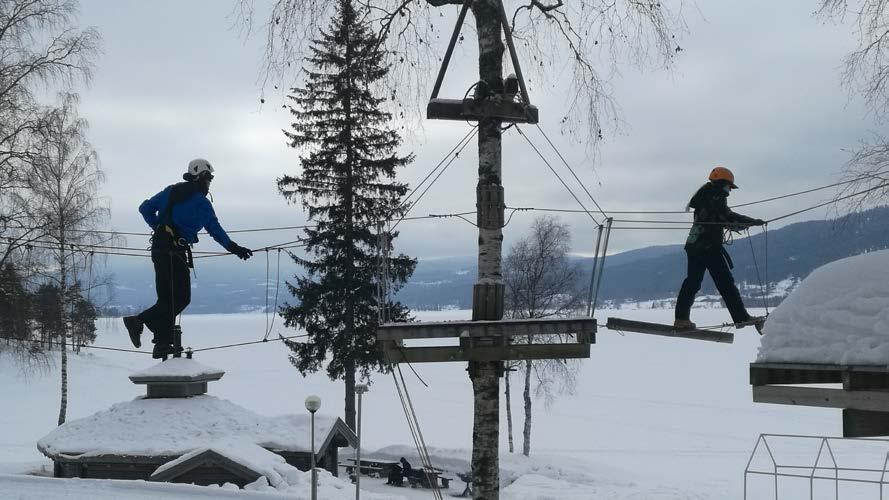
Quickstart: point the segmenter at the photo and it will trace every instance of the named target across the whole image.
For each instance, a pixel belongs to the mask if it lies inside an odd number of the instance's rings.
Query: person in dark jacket
[[[727,199],[732,189],[737,189],[733,173],[725,167],[716,167],[710,173],[709,182],[702,186],[691,198],[688,207],[694,209],[694,222],[685,245],[688,262],[687,276],[683,282],[677,300],[674,327],[678,329],[693,329],[697,327],[690,319],[690,311],[696,294],[700,288],[705,271],[709,272],[731,315],[733,322],[737,324],[748,324],[752,321],[759,331],[763,318],[750,316],[745,307],[731,272],[733,265],[730,257],[723,245],[725,230],[738,231],[751,226],[757,226],[765,224],[764,220],[751,218],[734,212],[727,206]]]
[[[122,318],[135,348],[141,347],[141,334],[145,325],[154,335],[153,358],[160,358],[174,353],[173,331],[176,317],[188,306],[191,297],[190,270],[193,266],[190,247],[198,241],[197,233],[204,228],[223,247],[243,260],[252,257],[252,251],[233,243],[219,223],[212,205],[207,197],[214,170],[208,161],[198,158],[189,163],[187,172],[183,176],[184,181],[169,186],[141,204],[138,209],[145,221],[153,230],[151,241],[151,256],[154,265],[157,301],[154,305],[137,315]]]

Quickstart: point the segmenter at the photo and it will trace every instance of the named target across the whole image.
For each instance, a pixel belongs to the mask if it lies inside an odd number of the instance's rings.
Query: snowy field
[[[759,433],[841,435],[840,411],[753,404],[748,383],[748,363],[754,360],[761,340],[752,327],[737,331],[734,344],[720,344],[600,330],[590,359],[583,362],[576,394],[559,398],[549,409],[537,401],[534,412],[531,459],[506,453],[505,410],[501,427],[502,499],[612,499],[655,500],[742,499],[744,470]],[[104,481],[92,488],[93,481],[44,479],[20,475],[29,472],[51,471],[51,463],[36,450],[35,442],[55,427],[59,397],[57,368],[25,376],[6,359],[0,359],[0,386],[5,404],[0,416],[0,498],[155,498],[164,492],[174,498],[281,498],[277,495],[193,487]],[[268,416],[304,412],[303,401],[309,393],[322,397],[322,412],[339,413],[342,408],[342,384],[329,381],[323,374],[303,378],[289,365],[286,349],[278,342],[202,352],[194,357],[201,363],[227,371],[222,380],[210,384],[210,393]],[[467,467],[471,447],[472,391],[463,363],[414,365],[429,387],[425,388],[407,369],[405,375],[433,460],[456,472]],[[148,355],[92,350],[70,358],[69,420],[83,417],[143,394],[144,388],[133,385],[126,376],[154,364]],[[364,453],[394,456],[410,453],[411,438],[390,378],[377,375],[363,401]],[[261,339],[267,319],[263,314],[184,316],[184,343],[196,348]],[[379,479],[363,479],[361,486],[379,498],[431,498],[429,491],[389,488]],[[130,348],[120,320],[100,320],[97,345]],[[645,321],[671,322],[672,310],[599,311],[600,324],[610,315]],[[728,314],[720,309],[695,309],[691,318],[701,324],[716,324],[728,320]],[[423,320],[465,319],[468,311],[419,312]],[[513,385],[516,443],[521,445],[521,392]],[[770,479],[754,479],[751,498],[771,498]],[[452,495],[463,490],[459,479],[450,484]],[[278,327],[275,333],[295,333]],[[851,496],[863,500],[878,496]]]

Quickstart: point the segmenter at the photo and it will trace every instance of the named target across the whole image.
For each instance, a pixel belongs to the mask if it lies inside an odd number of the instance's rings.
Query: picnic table
[[[419,469],[412,469],[412,474],[407,478],[411,487],[414,488],[420,487],[425,488],[432,488],[433,481],[436,485],[441,484],[441,488],[445,489],[449,488],[449,483],[453,478],[443,475],[443,473],[447,472],[442,469],[434,467],[428,468]]]
[[[399,462],[390,460],[371,458],[362,458],[359,467],[361,474],[371,476],[375,474],[381,478],[387,478],[389,474],[395,466],[400,466]],[[346,467],[347,472],[351,474],[356,467],[354,458],[349,458],[345,461],[351,463],[339,464]]]

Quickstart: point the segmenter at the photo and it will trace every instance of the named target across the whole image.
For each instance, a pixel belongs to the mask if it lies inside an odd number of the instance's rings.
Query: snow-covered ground
[[[501,412],[501,455],[503,498],[541,499],[550,498],[661,500],[742,498],[744,466],[760,432],[830,435],[841,434],[840,411],[752,404],[747,365],[755,358],[761,339],[751,327],[736,331],[735,343],[729,345],[600,330],[590,359],[583,361],[576,394],[559,398],[550,408],[535,401],[531,459],[506,452],[505,410]],[[264,415],[302,414],[305,396],[316,393],[322,400],[321,413],[339,414],[342,406],[342,384],[329,381],[322,373],[302,379],[290,364],[284,347],[278,342],[200,352],[194,358],[208,366],[225,369],[226,376],[210,385],[210,393]],[[29,471],[52,471],[47,460],[37,451],[36,441],[54,428],[58,405],[58,369],[26,375],[4,358],[0,360],[0,393],[6,403],[0,415],[0,474],[18,474]],[[455,472],[468,464],[471,449],[472,391],[463,363],[413,365],[429,387],[424,387],[408,370],[405,375],[432,459]],[[132,384],[127,377],[154,364],[149,355],[93,350],[69,358],[69,419],[84,417],[144,393],[144,387]],[[363,401],[363,442],[366,453],[410,454],[411,438],[390,378],[377,375]],[[95,490],[113,489],[107,496],[64,496],[61,492],[89,489],[87,480],[60,480],[0,475],[0,498],[12,491],[24,492],[11,498],[144,498],[161,496],[153,488],[177,488],[171,497],[211,498],[185,486],[116,484],[104,480]],[[261,339],[267,319],[263,314],[184,316],[184,344],[203,347]],[[385,486],[383,479],[362,479],[362,488],[388,498],[429,498],[430,492]],[[101,320],[97,346],[130,347],[119,320]],[[671,322],[672,310],[643,310],[599,311],[601,324],[610,315],[645,321]],[[719,309],[693,309],[692,319],[703,325],[728,321],[728,313]],[[419,312],[423,320],[466,319],[468,311]],[[521,443],[520,391],[513,384],[517,446]],[[463,483],[458,479],[451,484],[451,493],[460,493]],[[266,498],[257,492],[243,492],[243,498]],[[293,333],[276,326],[276,333]]]

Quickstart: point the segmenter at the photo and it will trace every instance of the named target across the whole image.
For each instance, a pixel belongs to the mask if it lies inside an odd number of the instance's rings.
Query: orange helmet
[[[734,176],[732,172],[727,168],[721,166],[717,166],[710,172],[709,177],[709,181],[727,181],[731,188],[735,189],[739,187],[734,183]]]

